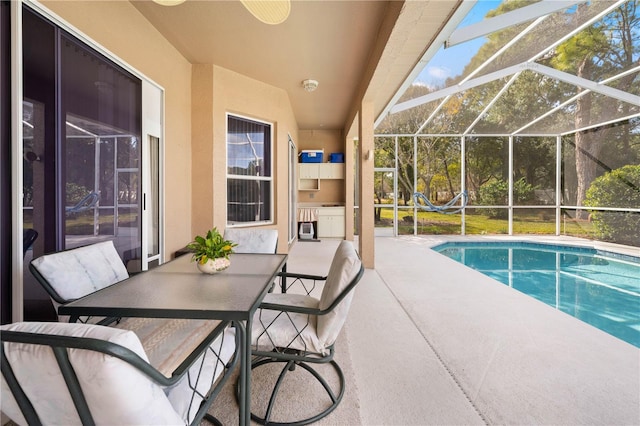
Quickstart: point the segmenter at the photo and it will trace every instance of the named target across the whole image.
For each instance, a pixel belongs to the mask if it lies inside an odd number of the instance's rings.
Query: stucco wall
[[[194,104],[193,127],[194,131],[192,164],[194,204],[192,234],[200,234],[215,225],[220,231],[226,227],[226,125],[227,113],[267,122],[273,124],[274,192],[274,224],[265,227],[278,229],[279,237],[278,253],[288,252],[288,134],[295,142],[298,137],[297,123],[287,94],[284,90],[247,77],[227,69],[213,65],[193,65],[193,92]]]
[[[47,8],[132,67],[165,89],[165,131],[164,144],[166,161],[165,166],[165,251],[168,256],[191,240],[192,236],[191,215],[191,175],[184,170],[191,170],[191,64],[169,43],[156,30],[129,1],[42,1],[41,3]]]

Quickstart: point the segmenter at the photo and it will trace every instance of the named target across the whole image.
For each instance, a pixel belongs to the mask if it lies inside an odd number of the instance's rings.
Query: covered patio
[[[386,1],[292,2],[292,18],[279,28],[256,22],[237,2],[188,1],[173,8],[148,1],[27,1],[2,3],[17,26],[22,5],[91,46],[160,94],[144,100],[156,107],[156,114],[140,139],[154,143],[156,181],[151,236],[140,218],[131,238],[135,253],[153,246],[152,262],[167,262],[195,236],[212,227],[236,226],[228,220],[227,120],[230,114],[268,124],[272,142],[270,210],[268,218],[252,226],[278,230],[278,253],[290,254],[288,269],[324,274],[340,238],[308,243],[297,241],[295,211],[299,201],[339,202],[345,207],[344,239],[353,240],[367,269],[357,289],[345,336],[360,424],[636,424],[640,422],[640,367],[638,349],[430,251],[436,243],[477,233],[479,238],[521,237],[586,245],[607,245],[579,232],[564,233],[567,220],[592,226],[586,207],[597,213],[619,213],[639,224],[640,204],[623,205],[624,197],[590,206],[584,205],[585,185],[570,168],[581,155],[580,142],[608,141],[586,156],[591,180],[626,166],[638,167],[640,104],[637,13],[634,0],[592,2],[572,1],[510,2],[522,6],[468,25],[465,19],[479,1]],[[9,191],[3,193],[2,264],[4,322],[21,321],[24,313],[26,258],[22,257],[20,235],[23,228],[22,134],[16,130],[8,136],[2,163]],[[627,7],[635,12],[630,30],[630,60],[617,67],[597,65],[606,72],[593,78],[550,67],[550,53],[581,31],[589,31]],[[300,192],[296,180],[297,152],[328,140],[344,152],[347,172],[331,194]],[[434,87],[419,79],[427,65],[439,52],[493,35],[498,39],[484,61],[442,78]],[[439,204],[467,190],[471,201],[455,220],[453,236],[426,235],[425,217],[410,198],[417,191]],[[32,250],[33,256],[67,248],[53,219]],[[467,218],[495,212],[501,216],[497,231],[470,227]],[[468,157],[477,147],[490,149],[484,157],[499,159],[484,176]],[[534,211],[549,228],[532,238],[518,219]],[[506,94],[533,92],[544,86],[553,96],[521,103]],[[482,185],[500,183],[500,198],[481,199]],[[516,196],[519,178],[532,176],[527,191],[535,195],[522,200]],[[13,94],[14,118],[6,120],[21,127],[22,98]],[[639,241],[634,237],[614,249],[637,256]],[[40,213],[54,219],[64,203],[48,195],[51,208]],[[301,83],[311,78],[320,81],[316,93],[308,92]],[[545,159],[539,167],[523,170],[542,151]],[[11,61],[13,75],[22,76],[20,59]],[[586,14],[562,27],[557,22],[578,17],[578,8]],[[590,98],[589,117],[577,114]],[[377,214],[391,219],[381,227]],[[541,151],[519,149],[543,146]],[[12,48],[22,43],[21,33]],[[336,422],[330,415],[323,424]]]

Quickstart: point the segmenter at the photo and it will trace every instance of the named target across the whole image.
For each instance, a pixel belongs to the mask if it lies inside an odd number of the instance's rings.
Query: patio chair
[[[304,425],[318,420],[328,415],[339,405],[345,391],[345,380],[341,369],[334,359],[334,344],[346,320],[353,296],[353,290],[365,271],[351,241],[342,241],[336,251],[327,276],[322,276],[283,272],[282,275],[293,279],[288,286],[286,293],[268,293],[254,316],[252,326],[252,375],[257,374],[258,369],[273,363],[284,364],[269,398],[264,415],[252,414],[252,419],[261,424],[279,425],[290,424]],[[301,415],[302,419],[272,419],[277,395],[286,374],[300,370],[310,372],[309,379],[318,380],[327,395],[327,400],[316,415]],[[340,383],[332,388],[311,364],[322,364],[331,365]],[[305,399],[306,386],[296,393],[296,402],[301,404],[299,409],[289,407],[289,412],[302,413],[309,401]],[[310,296],[316,284],[324,281],[320,299]]]
[[[65,304],[98,290],[130,277],[125,266],[119,256],[112,241],[105,241],[86,246],[76,248],[41,256],[31,261],[29,267],[32,274],[48,293],[56,311],[61,304]],[[68,322],[68,318],[58,318],[62,321]],[[89,318],[82,318],[81,322],[86,322]],[[108,319],[100,319],[105,323]]]
[[[237,253],[250,253],[273,254],[277,252],[278,236],[278,231],[274,229],[237,228],[236,228],[227,228],[224,232],[223,238],[238,244],[233,251]],[[281,277],[281,288],[285,289],[285,278]],[[276,286],[274,282],[268,292],[272,292]],[[286,272],[286,264],[282,270]]]
[[[234,356],[237,343],[234,329],[221,324],[173,370],[167,373],[151,362],[145,347],[136,334],[130,331],[90,324],[24,322],[0,326],[2,380],[0,384],[2,412],[11,418],[15,423],[28,425],[51,424],[77,425],[108,424],[120,425],[141,424],[199,424],[203,418],[217,424],[217,420],[206,412],[227,380],[239,357]]]
[[[237,228],[225,228],[223,239],[239,244],[233,250],[237,253],[276,253],[278,240],[278,231],[274,229]]]
[[[31,261],[29,267],[33,275],[49,294],[56,310],[60,306],[128,278],[128,273],[111,240],[90,245],[45,255]],[[92,323],[102,325],[109,325],[115,328],[133,331],[144,344],[149,341],[154,351],[147,351],[154,359],[158,358],[158,365],[163,365],[161,361],[167,351],[162,349],[163,345],[158,345],[159,337],[170,348],[188,349],[217,327],[217,321],[187,319],[82,317],[75,320],[84,323]],[[58,321],[67,322],[69,317],[58,316]]]

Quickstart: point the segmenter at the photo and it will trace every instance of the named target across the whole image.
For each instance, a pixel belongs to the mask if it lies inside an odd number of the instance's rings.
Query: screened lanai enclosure
[[[391,234],[541,234],[577,236],[640,246],[640,12],[637,1],[543,1],[477,2],[439,50],[427,53],[424,68],[377,124],[375,142],[375,198],[376,232]],[[437,208],[457,197],[455,208],[442,211]],[[432,205],[416,202],[417,191]]]

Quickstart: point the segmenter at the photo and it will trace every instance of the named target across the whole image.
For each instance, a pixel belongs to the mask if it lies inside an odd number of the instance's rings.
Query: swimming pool
[[[625,341],[640,348],[640,258],[587,248],[524,242],[448,242],[432,248],[438,252],[560,310]]]

